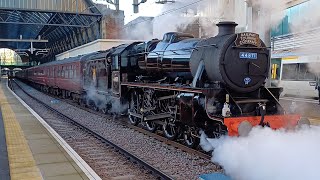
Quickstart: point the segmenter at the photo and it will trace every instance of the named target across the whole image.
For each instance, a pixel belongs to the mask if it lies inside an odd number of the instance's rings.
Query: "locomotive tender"
[[[165,136],[170,139],[184,138],[186,146],[195,147],[199,144],[200,131],[204,131],[209,137],[219,137],[227,134],[231,136],[247,135],[253,126],[268,126],[274,129],[290,127],[294,127],[299,124],[308,123],[298,115],[286,114],[279,103],[279,98],[282,88],[268,88],[264,86],[269,71],[270,61],[270,52],[258,35],[251,32],[235,33],[236,22],[221,22],[216,25],[220,28],[217,36],[205,39],[198,39],[188,34],[170,32],[165,34],[161,41],[156,39],[146,42],[138,42],[118,46],[108,50],[66,59],[62,61],[57,61],[30,68],[18,73],[18,77],[30,81],[44,91],[75,100],[82,104],[86,104],[106,113],[118,102],[125,107],[128,114],[130,123],[134,125],[141,123],[149,130],[153,132],[161,127]]]

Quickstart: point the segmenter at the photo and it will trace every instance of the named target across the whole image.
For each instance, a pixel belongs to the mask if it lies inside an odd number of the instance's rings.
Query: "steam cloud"
[[[161,16],[154,18],[154,36],[158,38],[162,38],[162,36],[165,32],[176,31],[186,31],[196,36],[200,33],[200,36],[213,36],[217,34],[217,27],[213,24],[215,24],[222,20],[228,20],[232,21],[235,17],[235,13],[233,11],[229,11],[232,6],[231,0],[227,0],[220,3],[215,0],[214,1],[210,0],[197,1],[193,0],[178,0],[171,4],[170,3],[163,6]],[[196,28],[201,29],[199,33],[198,29],[190,30],[191,25]],[[209,6],[214,9],[208,8]]]
[[[320,146],[319,142],[320,134],[320,127],[303,128],[293,131],[279,130],[275,131],[268,128],[263,128],[255,127],[250,133],[248,137],[223,137],[219,139],[207,139],[204,133],[201,137],[201,146],[207,151],[214,149],[212,161],[220,164],[225,170],[225,172],[235,180],[302,180],[300,179],[316,180],[320,179],[319,167],[320,163]]]
[[[176,0],[175,3],[168,3],[163,5],[159,5],[162,9],[158,16],[154,18],[152,23],[145,22],[137,23],[129,34],[137,39],[151,38],[148,30],[153,23],[153,33],[152,38],[157,38],[161,39],[164,33],[172,31],[186,31],[197,36],[199,32],[195,30],[191,31],[191,26],[196,27],[194,28],[200,27],[200,32],[203,37],[213,36],[217,34],[217,27],[214,25],[221,21],[233,21],[237,22],[239,31],[254,31],[258,32],[268,28],[277,26],[284,16],[284,10],[286,6],[286,1],[284,0],[273,1],[259,0],[252,0],[252,3],[250,4],[243,0],[226,0],[222,1],[218,0]],[[259,15],[254,17],[253,21],[256,23],[256,28],[251,29],[248,25],[252,21],[247,18],[247,11],[251,11],[247,7],[252,7],[259,11]],[[272,14],[272,18],[270,18],[270,14]]]
[[[89,90],[88,88],[87,91],[87,105],[89,105],[92,103],[97,107],[100,109],[105,108],[106,108],[106,104],[110,106],[110,110],[109,108],[108,113],[116,114],[119,115],[124,112],[128,109],[128,104],[121,104],[119,100],[120,99],[115,98],[112,96],[112,92],[104,92],[109,94],[110,95],[99,94],[97,90],[94,86],[90,86]]]

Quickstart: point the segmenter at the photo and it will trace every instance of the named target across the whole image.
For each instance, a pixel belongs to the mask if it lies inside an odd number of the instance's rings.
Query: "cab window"
[[[118,56],[114,56],[112,59],[112,70],[119,70],[119,60]]]

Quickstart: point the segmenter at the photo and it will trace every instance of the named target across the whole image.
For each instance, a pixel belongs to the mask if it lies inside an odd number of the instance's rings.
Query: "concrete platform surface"
[[[83,161],[79,155],[75,153],[72,149],[49,125],[44,122],[42,118],[33,111],[6,86],[7,79],[2,79],[0,86],[0,105],[2,112],[7,147],[10,172],[10,176],[12,180],[32,179],[33,180],[41,179],[56,180],[76,180],[99,179],[101,178]]]

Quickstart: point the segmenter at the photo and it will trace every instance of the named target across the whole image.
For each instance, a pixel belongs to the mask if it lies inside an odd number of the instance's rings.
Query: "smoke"
[[[126,103],[122,104],[119,99],[112,96],[112,92],[110,91],[103,92],[103,94],[100,94],[95,87],[91,86],[87,89],[86,88],[87,96],[87,102],[86,102],[88,106],[94,105],[100,109],[105,108],[109,109],[108,110],[108,113],[115,114],[120,114],[126,112],[128,108],[128,104]]]
[[[320,77],[320,61],[319,57],[314,57],[313,55],[313,60],[317,61],[315,62],[309,63],[308,66],[309,71],[318,77]]]
[[[128,23],[124,28],[124,32],[123,34],[125,39],[142,40],[149,40],[153,38],[153,17],[140,17]]]
[[[225,1],[217,0],[176,0],[175,3],[167,3],[163,5],[161,11],[158,16],[155,17],[153,21],[153,37],[161,39],[164,33],[174,31],[180,31],[190,33],[197,37],[199,36],[204,37],[213,36],[217,34],[217,27],[214,25],[221,21],[234,21],[239,24],[237,29],[240,31],[251,30],[248,26],[251,20],[247,18],[248,12],[252,10],[248,6],[254,7],[253,9],[257,10],[258,15],[253,17],[256,25],[253,29],[255,32],[259,32],[271,27],[276,27],[285,15],[284,10],[286,7],[286,1],[284,0],[275,1],[253,0],[251,5],[244,0],[223,0]],[[146,37],[145,35],[150,33],[145,33],[146,29],[150,27],[150,24],[142,22],[133,27],[138,30],[132,32],[129,36],[134,36],[136,35],[142,38]],[[273,18],[269,18],[271,14]]]
[[[207,139],[204,133],[201,137],[201,146],[207,151],[214,149],[212,161],[220,164],[225,169],[225,173],[235,180],[285,180],[283,179],[298,180],[305,179],[312,180],[316,180],[320,179],[319,167],[320,163],[320,146],[319,142],[320,134],[320,127],[303,128],[292,131],[280,130],[276,131],[268,128],[263,128],[255,127],[250,133],[248,137],[223,137],[219,139]]]
[[[258,21],[262,22],[263,24],[269,28],[273,28],[277,26],[282,20],[285,16],[285,8],[286,10],[288,0],[267,1],[265,0],[252,0],[252,7],[259,11]]]
[[[308,68],[310,72],[317,76],[320,76],[320,68],[319,47],[320,33],[319,29],[314,29],[319,27],[320,23],[320,16],[319,12],[320,6],[320,2],[316,0],[312,0],[307,2],[305,6],[291,11],[291,15],[295,14],[297,17],[293,19],[289,22],[290,29],[293,34],[292,41],[292,47],[295,51],[303,56],[308,56],[307,61],[312,63],[308,63]]]
[[[307,6],[306,6],[300,10],[300,16],[290,23],[290,27],[291,31],[294,35],[293,41],[296,45],[297,50],[300,54],[307,55],[309,62],[313,62],[308,64],[309,71],[316,75],[316,76],[320,76],[320,65],[319,50],[320,31],[314,29],[319,27],[320,23],[320,16],[319,12],[320,6],[320,2],[316,0],[309,1]]]
[[[234,13],[227,10],[230,9],[232,3],[228,0],[224,1],[221,3],[215,0],[214,1],[210,0],[183,0],[178,0],[173,3],[164,5],[161,12],[159,16],[154,19],[154,36],[158,38],[162,37],[164,33],[172,31],[179,31],[188,33],[192,34],[196,37],[203,37],[214,36],[217,32],[217,28],[215,24],[222,20],[234,20]]]
[[[245,2],[241,1],[243,6],[239,7],[236,12],[232,10],[234,6],[238,6],[238,0],[235,1],[231,0],[220,1],[216,0],[176,0],[175,3],[167,3],[163,5],[158,5],[155,7],[161,8],[161,12],[152,20],[147,17],[141,17],[127,24],[125,28],[126,38],[133,39],[147,39],[156,38],[161,39],[165,33],[175,31],[185,32],[192,34],[196,37],[202,36],[203,37],[213,36],[217,34],[217,28],[215,24],[223,20],[228,21],[233,21],[237,20],[241,26],[246,26],[242,19],[246,19],[244,10]]]
[[[290,22],[291,29],[293,33],[306,32],[304,31],[318,27],[319,27],[320,21],[320,15],[318,11],[319,11],[320,6],[320,2],[317,0],[312,0],[308,2],[308,4],[298,10],[298,9],[292,11],[292,15],[294,13],[301,16],[299,16]]]
[[[184,1],[177,1],[174,3],[170,3],[163,5],[160,15],[156,17],[155,18],[153,22],[153,27],[154,31],[153,33],[154,37],[159,38],[161,39],[164,33],[168,32],[177,31],[178,27],[181,30],[186,28],[188,24],[193,24],[196,19],[195,14],[196,16],[196,10],[198,6],[197,4],[194,4],[194,7],[191,7],[181,8],[192,3],[194,2],[191,0],[186,0]]]
[[[128,104],[124,103],[121,103],[119,98],[113,97],[113,93],[112,90],[108,89],[107,78],[108,73],[107,72],[108,67],[105,63],[105,62],[100,61],[102,62],[88,62],[85,66],[86,72],[84,75],[84,87],[86,91],[86,104],[89,106],[95,106],[99,108],[100,109],[104,109],[105,107],[108,111],[108,113],[119,114],[126,112],[128,108]]]

